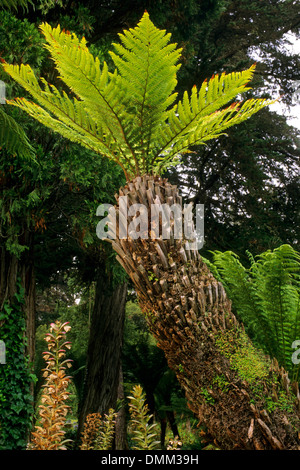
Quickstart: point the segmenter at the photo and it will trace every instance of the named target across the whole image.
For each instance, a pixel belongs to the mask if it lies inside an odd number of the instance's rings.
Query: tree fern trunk
[[[297,384],[291,384],[285,371],[278,367],[277,363],[263,356],[251,344],[242,327],[231,310],[231,305],[221,284],[217,282],[197,252],[186,250],[182,240],[140,239],[118,239],[118,229],[116,240],[111,240],[119,261],[134,283],[141,308],[147,319],[149,327],[157,341],[158,346],[163,349],[169,365],[176,373],[179,382],[185,391],[189,405],[216,445],[225,450],[240,449],[299,449],[300,399]],[[127,196],[128,204],[139,203],[147,206],[149,215],[154,200],[171,205],[181,201],[176,187],[159,177],[146,176],[137,178],[118,191],[116,211],[119,215],[119,196]]]

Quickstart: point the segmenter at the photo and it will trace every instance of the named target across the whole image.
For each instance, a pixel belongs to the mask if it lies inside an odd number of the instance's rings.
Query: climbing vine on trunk
[[[35,376],[31,372],[29,363],[25,353],[25,335],[26,325],[23,308],[24,300],[24,290],[21,285],[20,280],[17,280],[17,289],[12,300],[5,302],[0,313],[0,340],[4,341],[6,356],[5,364],[0,364],[0,449],[5,450],[24,450],[26,446],[32,420],[33,410],[33,401],[31,391],[31,383],[35,380]]]

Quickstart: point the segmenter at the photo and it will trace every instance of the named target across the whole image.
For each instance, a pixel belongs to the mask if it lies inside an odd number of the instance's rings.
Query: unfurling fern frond
[[[190,97],[185,93],[182,100],[175,104],[178,64],[181,52],[177,45],[170,43],[170,34],[156,28],[150,20],[146,12],[136,27],[120,34],[120,44],[115,44],[111,56],[116,68],[111,74],[106,63],[100,64],[100,60],[89,52],[84,38],[80,40],[75,34],[63,31],[59,26],[54,28],[45,23],[40,26],[47,42],[46,46],[52,57],[61,78],[76,98],[72,99],[66,94],[61,94],[53,87],[49,87],[44,81],[44,90],[40,86],[30,66],[3,64],[5,71],[27,90],[39,104],[32,104],[26,100],[9,100],[9,104],[20,107],[33,117],[64,136],[112,159],[121,166],[127,178],[145,174],[161,174],[167,167],[176,163],[179,157],[193,147],[223,134],[226,129],[245,120],[274,101],[261,99],[249,100],[242,104],[231,102],[239,95],[247,90],[246,86],[254,72],[254,66],[245,71],[217,76],[204,83],[198,91],[196,87],[192,89]]]
[[[240,262],[237,256],[231,252],[214,252],[212,265],[218,278],[222,281],[237,314],[244,323],[252,337],[266,353],[277,359],[280,364],[288,370],[292,379],[296,380],[299,374],[300,366],[292,361],[294,351],[293,342],[300,339],[300,254],[289,245],[283,245],[273,251],[269,250],[254,258],[249,252],[250,268],[246,269]]]

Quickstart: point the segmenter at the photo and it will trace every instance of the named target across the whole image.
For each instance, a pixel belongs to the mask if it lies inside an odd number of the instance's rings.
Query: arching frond
[[[222,281],[235,310],[258,344],[269,354],[277,359],[279,363],[289,371],[292,379],[298,378],[300,368],[298,364],[294,364],[292,359],[294,351],[293,342],[300,339],[300,254],[289,245],[283,245],[273,251],[269,250],[254,259],[249,253],[250,268],[246,269],[240,262],[237,256],[231,252],[213,252],[213,261],[212,265],[217,276]]]
[[[21,157],[28,159],[34,159],[34,150],[31,145],[23,129],[12,117],[5,113],[2,107],[0,105],[0,148],[5,147],[7,151],[13,154],[17,154]]]
[[[234,103],[224,108],[229,103],[240,94],[250,89],[246,86],[252,78],[255,68],[254,64],[248,70],[212,77],[208,82],[204,82],[199,90],[194,86],[189,97],[186,91],[182,99],[168,114],[168,118],[165,124],[159,128],[157,139],[159,143],[160,153],[154,156],[153,165],[157,162],[158,169],[167,167],[177,155],[189,151],[193,145],[200,145],[223,134],[230,127],[244,121],[264,107],[272,104],[274,100],[258,99],[250,99],[243,103]]]
[[[147,12],[141,20],[137,27],[119,35],[121,44],[114,44],[115,52],[110,53],[119,73],[121,83],[127,84],[130,95],[127,106],[130,110],[132,128],[134,132],[131,136],[131,145],[142,161],[143,171],[151,170],[151,157],[156,145],[156,134],[167,116],[166,112],[173,103],[177,96],[174,92],[177,82],[176,76],[180,65],[177,64],[182,50],[177,48],[175,44],[169,43],[171,35],[162,30],[158,30],[149,19]]]
[[[13,100],[7,100],[8,103],[21,108],[41,123],[59,133],[70,140],[81,144],[86,147],[104,155],[107,157],[116,161],[122,166],[126,164],[127,169],[131,166],[129,159],[123,153],[120,142],[116,140],[103,123],[99,121],[95,122],[85,106],[84,102],[75,98],[70,99],[66,93],[60,93],[54,85],[49,86],[45,80],[41,79],[45,88],[42,89],[30,66],[21,64],[20,66],[6,64],[5,68],[16,81],[28,91],[41,106],[24,98],[17,98]]]

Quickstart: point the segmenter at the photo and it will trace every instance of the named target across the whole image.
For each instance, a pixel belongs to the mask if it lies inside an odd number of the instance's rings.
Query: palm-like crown
[[[236,96],[248,90],[246,86],[253,76],[254,66],[245,71],[227,74],[215,75],[198,89],[195,85],[189,94],[185,92],[182,100],[176,102],[177,96],[175,92],[181,51],[176,44],[170,43],[170,34],[156,28],[146,11],[136,28],[120,33],[120,43],[115,44],[111,56],[116,68],[114,72],[110,72],[106,63],[100,64],[99,59],[89,52],[84,38],[79,40],[76,35],[61,30],[60,26],[53,28],[45,23],[40,26],[47,42],[46,46],[54,61],[61,78],[71,91],[71,96],[41,79],[42,87],[29,65],[17,65],[3,64],[4,69],[31,94],[36,103],[20,97],[7,102],[25,110],[28,114],[65,137],[112,159],[122,167],[127,178],[145,174],[160,174],[169,166],[177,162],[179,156],[193,147],[223,134],[226,129],[245,120],[272,101],[263,99],[251,99],[242,103],[232,103]]]

